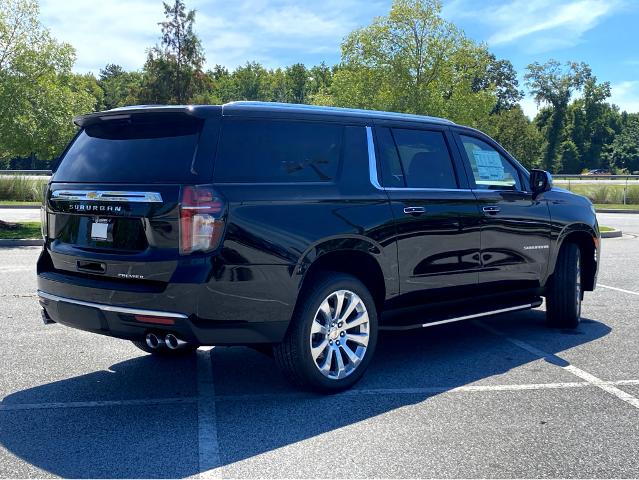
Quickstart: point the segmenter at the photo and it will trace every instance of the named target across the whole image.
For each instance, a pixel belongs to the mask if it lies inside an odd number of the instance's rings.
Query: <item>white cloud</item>
[[[202,41],[209,66],[220,64],[233,68],[250,60],[256,60],[269,67],[283,66],[297,61],[308,62],[308,57],[324,59],[330,63],[338,61],[341,41],[355,27],[369,23],[373,16],[388,11],[388,0],[326,0],[322,2],[304,2],[292,0],[187,0],[187,8],[197,9],[195,29]],[[158,42],[160,34],[158,23],[164,19],[162,4],[159,0],[102,0],[98,2],[83,0],[41,0],[41,19],[57,39],[71,43],[77,50],[76,72],[92,71],[96,74],[106,63],[117,63],[128,69],[140,69],[146,58],[146,50]]]
[[[493,32],[488,39],[488,44],[492,46],[509,44],[518,42],[526,51],[538,53],[558,48],[570,47],[579,43],[584,33],[596,26],[603,18],[622,7],[625,0],[570,0],[566,1],[548,0],[512,0],[505,4],[494,4],[478,9],[475,2],[470,3],[466,0],[454,0],[445,12],[454,17],[465,18],[473,18],[491,27]]]
[[[75,71],[96,71],[108,63],[116,63],[129,68],[140,68],[146,59],[145,49],[154,44],[159,36],[158,22],[162,20],[162,11],[157,2],[146,0],[130,0],[126,2],[115,0],[102,0],[98,2],[90,2],[83,0],[66,0],[62,2],[54,0],[42,0],[41,5],[41,19],[44,25],[50,28],[54,36],[73,45],[76,49],[77,59]]]
[[[634,113],[639,112],[639,80],[633,80],[629,81],[624,81],[611,85],[611,96],[610,101],[619,106],[622,111],[626,111],[630,113]]]

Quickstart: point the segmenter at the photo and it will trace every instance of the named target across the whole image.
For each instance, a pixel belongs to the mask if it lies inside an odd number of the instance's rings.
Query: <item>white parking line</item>
[[[632,291],[619,288],[610,286],[604,285],[598,283],[597,286],[607,289],[613,290],[617,291],[634,295],[639,295],[639,292]]]
[[[158,405],[188,403],[193,403],[197,402],[197,397],[180,397],[176,398],[139,399],[129,400],[95,401],[35,403],[15,404],[0,404],[0,412],[5,411],[31,410],[50,409],[77,408],[109,407],[116,406],[137,406]]]
[[[197,353],[197,370],[198,402],[198,418],[199,478],[215,478],[214,470],[221,465],[217,429],[215,389],[213,379],[211,353],[211,349],[200,349]]]
[[[639,399],[621,390],[610,382],[606,382],[591,374],[570,364],[556,355],[545,352],[521,340],[509,336],[505,333],[486,324],[480,321],[475,321],[475,324],[496,335],[500,336],[509,342],[525,350],[534,355],[544,359],[550,363],[558,366],[563,369],[584,380],[588,383],[599,388],[608,393],[639,409]],[[560,363],[565,363],[569,365],[560,365]]]
[[[562,389],[594,387],[591,382],[568,382],[533,384],[489,385],[471,385],[456,387],[435,386],[429,387],[390,388],[368,389],[351,389],[331,396],[330,398],[349,396],[410,395],[431,395],[449,393],[498,392],[508,392],[517,391]],[[217,402],[238,401],[260,401],[301,399],[301,400],[318,398],[315,394],[299,392],[297,393],[281,393],[222,395],[216,397]],[[608,381],[601,383],[607,385],[639,385],[639,379]]]

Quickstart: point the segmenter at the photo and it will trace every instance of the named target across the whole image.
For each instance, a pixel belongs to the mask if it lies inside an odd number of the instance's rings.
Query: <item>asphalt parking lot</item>
[[[41,322],[35,291],[34,265],[40,247],[0,248],[0,477],[368,477],[639,477],[639,251],[639,215],[601,214],[600,223],[624,228],[624,238],[604,240],[598,290],[585,298],[582,324],[575,332],[545,328],[543,309],[502,315],[477,322],[451,324],[418,331],[382,334],[374,362],[366,376],[353,390],[339,395],[323,397],[298,392],[286,384],[270,358],[247,348],[200,349],[195,356],[174,360],[153,359],[128,343]]]

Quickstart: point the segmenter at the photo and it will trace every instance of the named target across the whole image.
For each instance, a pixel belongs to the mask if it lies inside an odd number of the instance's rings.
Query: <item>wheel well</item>
[[[570,242],[579,246],[582,268],[582,284],[583,290],[592,291],[594,288],[595,275],[596,269],[595,250],[595,246],[592,235],[584,231],[576,231],[567,235],[561,245],[562,247]]]
[[[369,290],[375,302],[379,314],[384,302],[386,292],[384,278],[381,268],[376,260],[370,255],[361,251],[356,250],[332,251],[319,257],[311,264],[306,273],[300,287],[300,292],[312,285],[313,279],[324,272],[339,272],[349,274],[361,281]]]

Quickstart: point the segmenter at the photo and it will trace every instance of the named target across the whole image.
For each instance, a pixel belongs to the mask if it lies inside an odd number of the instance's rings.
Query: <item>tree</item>
[[[603,155],[604,161],[608,162],[610,166],[625,170],[632,173],[639,171],[639,115],[635,115],[626,119],[626,123],[622,131],[617,135],[610,145],[606,147]]]
[[[490,58],[485,48],[474,43],[452,24],[441,17],[441,2],[437,0],[394,0],[389,15],[376,18],[371,25],[354,31],[342,43],[342,61],[332,80],[331,92],[335,105],[368,108],[444,116],[465,124],[476,125],[492,111],[496,103],[494,93],[489,90],[477,90],[474,85],[475,79],[486,75]]]
[[[560,166],[557,170],[562,173],[571,174],[577,174],[581,172],[581,165],[579,152],[576,145],[570,140],[566,140],[561,145],[559,149],[559,158],[558,165]]]
[[[557,60],[550,60],[543,65],[536,62],[527,66],[529,72],[524,76],[526,84],[538,104],[544,103],[550,105],[553,109],[550,123],[545,130],[546,141],[543,156],[543,164],[546,169],[553,170],[558,159],[558,148],[563,138],[566,113],[572,94],[581,89],[584,84],[592,75],[590,67],[586,63],[567,62],[564,68]]]
[[[234,82],[235,90],[233,100],[251,100],[262,101],[269,100],[272,96],[269,74],[267,70],[260,64],[256,62],[247,62],[244,66],[238,67],[231,76]]]
[[[121,66],[113,64],[107,64],[104,68],[100,70],[100,76],[98,80],[98,84],[104,93],[104,105],[106,109],[110,109],[127,105],[138,103],[142,80],[142,74],[135,71],[130,72],[124,71]]]
[[[308,72],[305,66],[299,62],[291,66],[286,68],[286,81],[288,93],[288,101],[292,103],[302,104],[306,103],[307,95]]]
[[[474,79],[474,90],[478,92],[484,90],[488,90],[493,89],[497,100],[492,113],[498,113],[504,110],[514,108],[523,97],[523,92],[519,88],[519,82],[517,78],[517,74],[512,64],[509,60],[498,60],[492,52],[489,56],[489,61],[485,75],[479,76]]]
[[[93,111],[98,105],[97,92],[88,77],[73,75],[71,70],[75,60],[75,50],[68,44],[56,41],[38,20],[39,10],[36,0],[6,0],[0,4],[0,157],[37,156],[48,159],[55,157],[63,148],[76,130],[70,119],[76,115]]]
[[[144,82],[142,94],[143,101],[149,101],[153,103],[176,103],[181,104],[188,103],[191,98],[205,90],[204,78],[202,70],[205,59],[200,40],[193,30],[195,20],[196,10],[186,11],[184,0],[175,0],[172,4],[163,3],[166,20],[159,23],[162,33],[160,45],[155,46],[149,50],[144,68]]]
[[[524,113],[520,106],[517,105],[509,109],[504,110],[490,116],[481,128],[503,146],[519,161],[528,168],[534,168],[538,166],[540,161],[542,139],[541,135],[536,127],[528,118]]]

